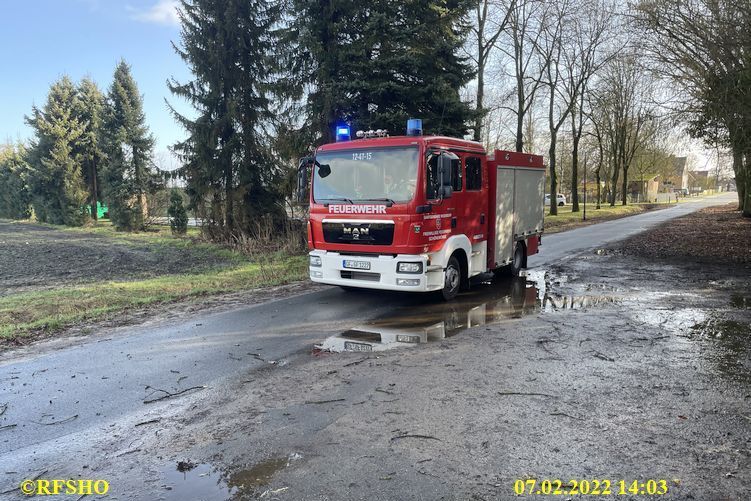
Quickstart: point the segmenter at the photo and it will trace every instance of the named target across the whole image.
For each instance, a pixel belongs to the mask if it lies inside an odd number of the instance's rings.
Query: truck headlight
[[[422,262],[399,262],[398,264],[397,271],[400,273],[423,273],[423,267]]]
[[[320,256],[311,255],[309,258],[310,258],[310,266],[317,267],[321,267],[322,265],[322,260]]]

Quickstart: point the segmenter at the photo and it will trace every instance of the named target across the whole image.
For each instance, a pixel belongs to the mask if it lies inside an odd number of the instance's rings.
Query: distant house
[[[692,193],[700,193],[709,188],[709,170],[702,170],[700,171],[694,171],[689,173],[689,182],[690,186],[689,191]]]
[[[659,187],[659,191],[666,192],[674,191],[677,192],[689,189],[689,172],[687,168],[687,157],[671,157],[672,163],[672,168],[660,177]]]
[[[646,201],[652,201],[656,199],[660,186],[659,176],[654,176],[647,179],[634,181],[629,182],[628,190],[633,200]]]

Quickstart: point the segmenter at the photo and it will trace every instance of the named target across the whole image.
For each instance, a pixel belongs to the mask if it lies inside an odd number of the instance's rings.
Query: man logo
[[[365,235],[369,235],[369,228],[365,227],[343,227],[343,234],[350,235],[353,240],[359,240],[361,236]]]
[[[356,227],[352,229],[352,236],[353,240],[359,240],[361,235],[368,235],[369,233],[369,228],[358,228]]]

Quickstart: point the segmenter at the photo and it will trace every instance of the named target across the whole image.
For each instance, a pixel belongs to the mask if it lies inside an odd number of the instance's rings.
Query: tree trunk
[[[628,186],[627,187],[628,179],[628,169],[624,163],[623,169],[622,192],[622,205],[624,206],[628,205],[627,195],[628,196],[627,190]]]
[[[573,135],[572,152],[572,171],[571,175],[572,199],[572,212],[579,212],[580,210],[579,204],[578,187],[579,182],[578,177],[578,152],[579,140],[575,131]]]
[[[476,114],[475,119],[473,140],[479,142],[482,138],[482,130],[484,115],[483,105],[484,97],[484,76],[485,66],[482,58],[483,52],[482,47],[478,48],[479,54],[479,59],[477,79],[478,78],[476,97]]]
[[[598,167],[595,174],[596,174],[596,193],[597,191],[596,200],[596,209],[600,209],[601,207],[601,179],[600,175],[601,169],[601,165],[598,165]]]
[[[745,184],[745,177],[743,157],[742,153],[733,148],[733,168],[737,190],[738,202],[738,210],[743,211],[746,187]]]
[[[751,217],[751,151],[747,151],[745,155],[745,165],[742,165],[741,170],[744,183],[743,200],[742,213],[744,217]]]
[[[550,191],[550,208],[549,215],[558,215],[557,206],[557,183],[556,160],[556,148],[557,136],[555,132],[551,133],[549,152]]]
[[[132,147],[132,155],[134,170],[134,177],[136,185],[137,215],[136,214],[134,229],[137,231],[141,231],[145,229],[144,222],[144,197],[142,180],[143,174],[143,166],[140,164],[137,147]]]
[[[609,204],[611,207],[615,207],[617,192],[618,181],[620,170],[619,166],[616,162],[613,167],[613,171],[611,187],[611,191],[609,199]]]
[[[515,148],[517,152],[523,152],[524,143],[523,138],[524,105],[523,89],[517,89],[517,118],[516,141]],[[517,79],[517,83],[519,86],[519,79]],[[521,81],[521,85],[523,85],[523,81]]]

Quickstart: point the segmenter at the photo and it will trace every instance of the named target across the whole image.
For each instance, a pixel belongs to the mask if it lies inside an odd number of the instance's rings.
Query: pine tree
[[[362,129],[386,128],[393,134],[404,134],[407,118],[422,117],[426,132],[463,137],[474,114],[468,104],[460,100],[459,89],[473,77],[471,65],[458,54],[468,32],[465,21],[470,4],[466,1],[407,0],[402,2],[387,0],[373,0],[369,2],[292,0],[293,20],[287,33],[286,45],[290,47],[287,64],[291,74],[289,90],[296,97],[306,96],[306,126],[317,132],[319,142],[332,142],[336,123],[346,122]],[[306,92],[306,86],[312,86],[312,91]]]
[[[77,118],[75,111],[79,105],[75,86],[66,75],[51,86],[45,106],[41,109],[33,107],[31,116],[26,117],[27,124],[33,128],[36,137],[32,142],[28,158],[30,166],[29,184],[35,214],[38,220],[54,224],[81,225],[86,219],[83,207],[86,201],[87,194],[81,171],[80,157],[76,153],[77,142],[83,133],[84,128]]]
[[[168,215],[170,219],[170,226],[173,234],[184,235],[187,231],[188,218],[187,213],[183,204],[183,198],[179,189],[173,188],[170,193],[170,206],[168,209]]]
[[[105,195],[108,203],[110,218],[117,229],[129,231],[139,231],[144,229],[146,212],[146,195],[156,189],[157,179],[152,167],[151,157],[154,144],[154,140],[146,124],[141,95],[131,74],[130,67],[125,61],[120,61],[114,73],[114,79],[109,91],[103,126],[104,150],[107,157],[107,166],[105,170]]]
[[[28,188],[28,166],[25,160],[25,149],[22,144],[16,145],[9,144],[0,147],[0,195],[0,217],[12,219],[24,219],[30,217],[30,204],[31,200]]]
[[[227,238],[239,232],[249,233],[258,219],[270,213],[283,218],[280,204],[281,196],[276,188],[279,168],[272,154],[266,127],[272,118],[269,95],[269,82],[276,68],[273,52],[275,48],[274,27],[280,14],[276,3],[264,0],[183,0],[181,4],[181,44],[174,49],[188,65],[195,78],[184,84],[171,79],[168,84],[172,93],[189,101],[198,113],[194,120],[172,110],[178,122],[188,131],[188,138],[174,146],[184,162],[181,173],[187,182],[187,190],[192,206],[208,221],[208,229],[218,237]]]
[[[92,219],[97,220],[97,203],[100,199],[101,192],[100,171],[104,155],[101,143],[103,116],[105,101],[104,96],[95,83],[90,78],[84,78],[79,85],[77,90],[79,98],[76,113],[78,119],[84,127],[83,133],[79,139],[77,151],[82,161],[82,174],[89,193],[88,200],[90,207],[90,215]]]

